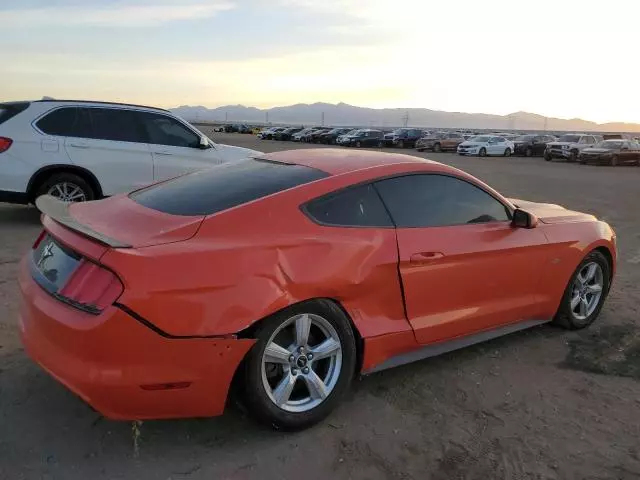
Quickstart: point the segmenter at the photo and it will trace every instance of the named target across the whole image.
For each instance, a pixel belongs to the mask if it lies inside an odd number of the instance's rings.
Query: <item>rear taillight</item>
[[[76,307],[97,314],[116,301],[123,291],[123,286],[120,280],[113,272],[83,258],[79,265],[64,286],[58,291],[56,296]]]
[[[9,149],[13,142],[13,140],[9,138],[4,137],[0,137],[0,153],[2,153]]]

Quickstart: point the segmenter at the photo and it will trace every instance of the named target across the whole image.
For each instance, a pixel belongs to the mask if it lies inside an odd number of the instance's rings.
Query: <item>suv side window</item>
[[[147,112],[136,112],[136,115],[141,121],[148,138],[148,143],[153,144],[181,147],[198,148],[200,143],[200,137],[178,121],[166,115]]]
[[[36,126],[44,133],[48,135],[84,138],[91,138],[92,134],[92,129],[90,116],[87,108],[75,107],[62,107],[54,110],[47,114],[36,123]]]
[[[483,190],[465,181],[449,176],[434,174],[417,174],[383,180],[375,184],[397,228],[453,226],[467,224],[510,221],[510,215],[505,205]]]
[[[589,138],[591,137],[584,136],[580,137],[578,144],[588,144],[589,142]]]
[[[304,208],[307,214],[313,219],[319,223],[327,225],[340,226],[383,227],[394,227],[379,196],[371,183],[333,193],[311,201]]]
[[[135,113],[129,110],[108,108],[90,108],[89,111],[93,128],[93,133],[90,138],[105,140],[144,143],[148,142],[135,116]]]

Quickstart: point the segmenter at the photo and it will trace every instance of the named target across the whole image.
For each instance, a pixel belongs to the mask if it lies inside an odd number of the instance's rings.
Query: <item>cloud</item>
[[[111,7],[105,6],[72,6],[0,10],[0,24],[13,27],[72,26],[138,27],[153,27],[176,21],[209,18],[235,7],[234,3],[228,0],[210,0],[205,3],[177,4],[117,5]]]

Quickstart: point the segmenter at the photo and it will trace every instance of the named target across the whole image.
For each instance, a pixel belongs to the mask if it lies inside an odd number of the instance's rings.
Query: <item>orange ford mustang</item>
[[[116,419],[143,419],[221,415],[233,379],[250,411],[263,421],[282,429],[304,428],[320,420],[335,407],[356,374],[365,374],[407,363],[550,321],[567,328],[584,328],[598,316],[610,287],[616,264],[615,234],[609,226],[595,217],[556,206],[508,199],[475,178],[452,167],[406,155],[324,149],[285,151],[212,168],[101,201],[67,205],[47,196],[36,201],[43,214],[44,230],[22,263],[19,281],[24,299],[19,323],[25,348],[35,361],[105,416]]]

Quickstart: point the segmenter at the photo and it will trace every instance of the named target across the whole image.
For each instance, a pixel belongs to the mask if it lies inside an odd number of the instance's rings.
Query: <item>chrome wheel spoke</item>
[[[323,380],[311,369],[308,374],[304,375],[304,380],[306,384],[310,394],[312,398],[317,399],[325,399],[328,394],[326,386]]]
[[[304,314],[297,318],[295,323],[296,341],[296,345],[299,347],[303,347],[308,344],[308,340],[311,324],[311,320],[308,314]]]
[[[576,294],[576,295],[572,297],[570,305],[572,310],[576,310],[575,309],[578,305],[580,303],[581,299],[580,295]]]
[[[270,363],[276,363],[289,365],[290,361],[291,352],[283,347],[282,347],[274,342],[271,342],[265,349],[264,357],[264,361]]]
[[[589,285],[585,288],[588,293],[595,294],[600,293],[602,290],[602,286],[598,284],[591,284],[593,285]]]
[[[275,389],[273,391],[273,395],[275,402],[278,406],[282,406],[288,402],[290,398],[297,379],[297,377],[287,372]]]
[[[586,273],[583,278],[584,278],[584,283],[591,281],[595,277],[598,266],[597,264],[593,263],[587,266]]]
[[[325,339],[325,341],[311,349],[311,353],[313,354],[313,360],[315,361],[335,355],[341,348],[339,342],[332,338]]]
[[[579,308],[579,313],[582,317],[586,317],[589,305],[588,300],[587,302],[586,298],[582,298],[580,301]]]

